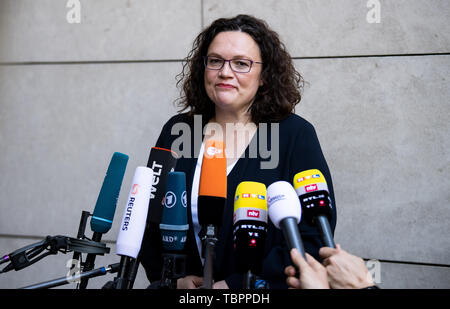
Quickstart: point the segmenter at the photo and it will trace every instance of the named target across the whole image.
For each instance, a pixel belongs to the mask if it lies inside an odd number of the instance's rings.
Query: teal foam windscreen
[[[98,197],[90,223],[92,231],[100,233],[106,233],[110,230],[115,212],[118,198],[127,163],[129,158],[127,155],[117,152],[115,152],[112,157]]]

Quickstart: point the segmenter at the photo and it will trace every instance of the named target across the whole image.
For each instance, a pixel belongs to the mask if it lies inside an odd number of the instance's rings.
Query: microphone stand
[[[243,288],[246,289],[254,289],[256,281],[256,276],[250,271],[252,270],[248,270],[245,275],[244,277],[243,284]]]
[[[95,261],[96,255],[92,254],[88,254],[86,258],[86,261],[82,264],[83,270],[83,272],[87,272],[93,269]],[[93,233],[92,241],[96,242],[100,242],[102,237],[102,233],[96,232]],[[79,289],[86,289],[88,282],[89,278],[82,278],[80,283],[79,285]]]
[[[203,247],[203,255],[205,259],[204,270],[204,277],[203,289],[212,289],[213,281],[213,262],[215,255],[215,247],[218,240],[216,236],[216,229],[217,229],[214,225],[210,224],[206,226],[206,233],[202,239]]]
[[[130,264],[130,260],[131,258],[127,256],[121,256],[121,258],[119,270],[117,278],[114,279],[115,287],[115,289],[127,289],[128,287],[128,280],[127,276]]]
[[[186,273],[185,269],[186,261],[186,254],[164,253],[163,256],[163,267],[162,271],[161,280],[153,283],[147,289],[177,289],[177,279],[184,277]]]
[[[177,289],[177,279],[185,276],[186,255],[182,254],[166,253],[163,256],[163,264],[162,277],[160,283],[160,288],[167,289]]]
[[[108,267],[103,267],[89,271],[77,274],[73,276],[69,277],[68,276],[32,285],[21,288],[22,289],[39,289],[50,288],[63,285],[87,278],[91,278],[100,276],[104,275],[108,273],[116,273],[119,269],[119,263],[115,263],[107,266]]]

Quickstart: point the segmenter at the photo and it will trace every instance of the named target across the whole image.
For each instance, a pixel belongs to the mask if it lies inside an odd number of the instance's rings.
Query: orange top
[[[206,141],[201,171],[199,187],[199,196],[213,196],[226,198],[227,192],[227,164],[225,154],[225,146],[223,141],[213,140]]]

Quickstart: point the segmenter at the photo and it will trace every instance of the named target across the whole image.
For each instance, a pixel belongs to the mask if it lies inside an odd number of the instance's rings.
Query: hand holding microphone
[[[366,266],[363,259],[357,256],[351,254],[344,250],[337,244],[335,248],[324,247],[320,249],[319,253],[323,260],[323,265],[325,265],[327,271],[329,284],[334,289],[357,289],[366,288],[374,285],[373,279]]]
[[[328,280],[327,271],[325,267],[317,261],[310,255],[306,252],[306,261],[302,256],[295,248],[290,251],[291,259],[296,267],[298,268],[300,273],[299,277],[296,276],[296,269],[292,266],[287,266],[285,269],[285,273],[288,277],[286,281],[290,288],[301,289],[329,289],[330,287]]]
[[[322,265],[311,256],[306,253],[307,259],[305,260],[295,249],[291,250],[291,257],[293,262],[300,270],[300,276],[296,277],[296,272],[294,266],[289,266],[285,268],[285,273],[288,277],[286,281],[290,288],[299,289],[317,289],[321,288],[344,289],[362,289],[370,287],[378,288],[374,284],[373,280],[369,272],[362,259],[341,249],[338,243],[335,248],[325,247],[320,249],[319,254],[324,260]]]

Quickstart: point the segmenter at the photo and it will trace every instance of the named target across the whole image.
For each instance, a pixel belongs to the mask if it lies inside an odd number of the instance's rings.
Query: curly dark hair
[[[216,20],[196,37],[192,49],[184,60],[182,72],[177,75],[177,87],[182,83],[181,96],[178,100],[178,105],[182,108],[180,112],[190,108],[189,115],[200,114],[209,119],[215,115],[215,106],[206,93],[204,82],[204,62],[203,58],[206,54],[210,44],[218,33],[226,31],[241,31],[250,35],[259,47],[263,64],[261,75],[263,82],[256,94],[254,102],[250,107],[251,119],[255,123],[278,121],[283,119],[293,112],[296,104],[300,102],[304,82],[302,77],[294,68],[291,57],[286,50],[285,45],[281,42],[277,33],[270,29],[265,21],[248,15],[239,15],[233,18],[221,18]]]

